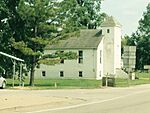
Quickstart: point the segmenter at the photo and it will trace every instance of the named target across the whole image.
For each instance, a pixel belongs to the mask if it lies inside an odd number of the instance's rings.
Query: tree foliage
[[[31,73],[30,78],[30,85],[33,85],[34,83],[34,73],[36,65],[38,65],[39,61],[41,57],[41,53],[43,53],[44,49],[44,48],[49,42],[53,41],[53,39],[57,37],[57,41],[59,39],[61,39],[62,33],[63,32],[65,28],[63,28],[59,33],[58,28],[58,27],[62,26],[62,22],[59,21],[60,20],[62,21],[63,19],[62,20],[58,18],[60,13],[59,3],[53,1],[45,0],[20,0],[20,2],[18,6],[17,11],[23,23],[23,31],[21,39],[23,38],[23,40],[20,40],[16,38],[15,37],[15,41],[13,43],[13,47],[24,55],[23,58],[24,59],[25,59],[28,69]],[[54,62],[54,59],[50,59],[53,60]]]
[[[136,65],[136,69],[143,69],[144,67],[144,65],[150,65],[150,2],[147,7],[147,9],[143,14],[143,16],[139,22],[139,26],[136,32],[131,35],[133,36],[129,37],[128,36],[127,44],[130,45],[137,46],[137,54]]]
[[[71,59],[76,58],[75,54],[71,52],[65,53],[61,53],[57,52],[52,55],[48,55],[48,57],[43,55],[44,49],[47,44],[52,44],[57,42],[62,39],[70,37],[79,34],[79,29],[84,28],[92,29],[96,29],[100,25],[104,18],[106,14],[101,14],[100,11],[101,0],[61,0],[63,1],[57,0],[14,0],[16,1],[8,0],[1,0],[0,3],[0,40],[1,44],[0,47],[0,51],[8,53],[18,57],[24,59],[27,66],[28,71],[30,71],[30,85],[34,85],[34,74],[35,68],[39,63],[48,64],[54,64],[60,62],[61,59]],[[12,62],[6,58],[1,58],[0,62],[4,64],[6,63],[9,64],[7,68],[8,69],[12,66]],[[5,68],[7,67],[2,67]]]
[[[12,50],[11,42],[10,38],[14,35],[15,35],[14,30],[16,30],[18,25],[19,24],[15,25],[14,27],[14,24],[16,24],[16,21],[14,21],[15,15],[14,17],[15,13],[16,15],[15,8],[17,5],[18,0],[14,1],[8,0],[1,0],[0,3],[0,51],[1,51],[14,55],[13,48]],[[2,68],[7,69],[6,71],[7,75],[12,74],[12,65],[13,65],[11,60],[7,58],[3,57],[5,56],[0,55],[0,63],[2,67]]]
[[[62,4],[66,4],[63,8],[65,13],[65,17],[68,17],[66,18],[72,20],[67,22],[70,22],[67,24],[73,24],[73,25],[78,27],[80,28],[95,29],[100,26],[100,25],[103,21],[106,16],[106,14],[102,13],[101,12],[101,0],[63,0]],[[65,10],[68,9],[68,8],[65,7],[69,7],[69,9],[70,10]],[[74,22],[76,23],[71,23]],[[75,21],[72,21],[73,20]]]

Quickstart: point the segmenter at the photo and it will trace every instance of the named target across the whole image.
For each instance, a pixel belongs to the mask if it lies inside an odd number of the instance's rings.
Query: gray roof
[[[58,43],[51,45],[49,45],[45,48],[48,49],[88,49],[93,48],[93,49],[98,47],[98,46],[101,41],[103,36],[101,34],[100,30],[81,30],[80,33],[81,34],[77,37],[71,37],[64,40],[60,40]]]
[[[112,27],[116,26],[121,27],[122,25],[112,16],[108,17],[107,17],[103,23],[102,22],[101,27]]]

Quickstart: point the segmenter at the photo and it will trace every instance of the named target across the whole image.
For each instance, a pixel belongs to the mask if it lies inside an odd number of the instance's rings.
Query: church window
[[[110,33],[110,29],[107,29],[107,33]]]
[[[79,77],[83,77],[83,72],[81,71],[79,71]]]
[[[62,71],[60,71],[60,77],[64,77],[64,72]]]
[[[46,71],[42,71],[42,76],[45,77],[46,75]]]
[[[64,59],[61,59],[60,63],[63,64],[64,64]]]
[[[63,64],[64,64],[64,59],[62,57],[60,63]],[[64,52],[65,51],[61,51],[59,52],[63,54]]]
[[[79,56],[78,63],[83,63],[83,51],[79,51]]]
[[[100,50],[100,65],[102,61],[102,50]]]

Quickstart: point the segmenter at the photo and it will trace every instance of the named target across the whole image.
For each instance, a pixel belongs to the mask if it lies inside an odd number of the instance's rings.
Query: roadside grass
[[[137,85],[148,84],[150,84],[150,73],[142,72],[139,73],[139,72],[134,73],[136,74],[136,78],[139,78],[134,80],[122,79],[118,79],[120,78],[116,79],[116,85],[114,86],[119,87],[125,87]]]
[[[150,80],[148,79],[144,79],[140,78],[135,80],[121,79],[116,79],[115,84],[116,87],[126,87],[138,85],[146,84],[150,84]]]
[[[139,78],[143,78],[142,79],[144,78],[149,79],[150,77],[150,73],[142,72],[136,72],[136,76]]]
[[[34,87],[29,86],[29,79],[26,79],[24,83],[24,89],[37,90],[54,89],[84,89],[101,88],[102,86],[102,80],[98,80],[84,79],[35,79],[34,83]],[[145,84],[150,84],[150,73],[136,73],[136,76],[139,78],[135,80],[122,79],[118,78],[115,79],[115,87],[126,87]],[[16,87],[12,88],[12,79],[7,79],[7,88],[10,89],[16,89],[14,88],[18,89],[19,84],[19,80],[15,80],[15,82],[14,80],[15,86]]]
[[[101,81],[102,80],[98,80],[82,79],[35,79],[34,83],[34,87],[29,86],[29,80],[25,80],[24,85],[27,89],[37,90],[48,89],[87,89],[96,88],[100,88],[101,84],[102,84]],[[12,79],[7,79],[7,86],[10,90],[12,87]],[[13,89],[17,87],[18,85],[19,87],[19,81],[17,80],[15,80],[15,87]]]

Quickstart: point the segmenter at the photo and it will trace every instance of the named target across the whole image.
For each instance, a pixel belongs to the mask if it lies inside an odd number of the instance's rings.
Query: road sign
[[[125,46],[124,48],[123,61],[123,67],[127,69],[128,71],[132,71],[132,69],[135,69],[136,59],[136,46]]]

